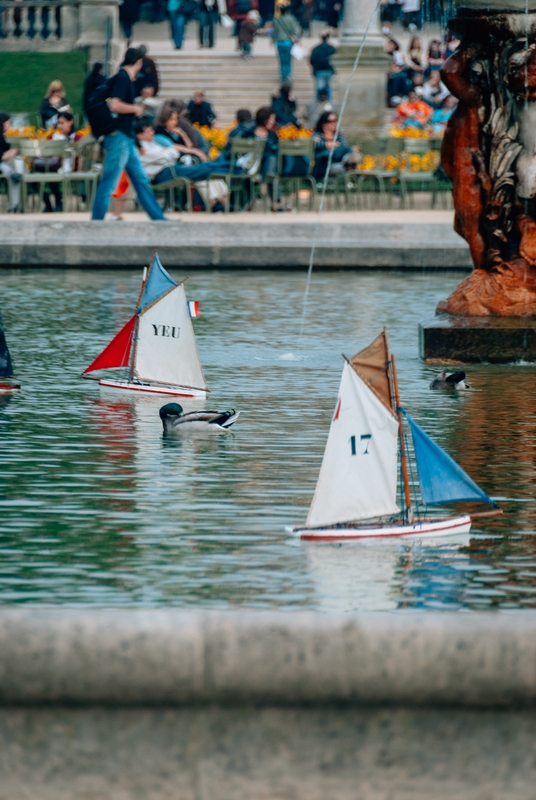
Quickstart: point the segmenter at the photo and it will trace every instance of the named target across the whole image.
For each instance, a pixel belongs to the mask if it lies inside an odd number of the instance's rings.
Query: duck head
[[[183,408],[180,404],[176,403],[168,403],[160,408],[159,415],[162,421],[169,417],[177,417],[181,416],[183,412]]]

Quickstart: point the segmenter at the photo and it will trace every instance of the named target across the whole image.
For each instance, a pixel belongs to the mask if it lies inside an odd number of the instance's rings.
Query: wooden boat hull
[[[20,384],[10,383],[0,381],[0,395],[12,394],[19,392],[21,388]]]
[[[110,389],[124,391],[128,391],[151,394],[196,398],[206,398],[207,391],[183,387],[161,386],[157,386],[150,384],[134,383],[109,379],[101,379],[98,385]]]
[[[419,521],[409,524],[399,524],[378,526],[347,528],[292,528],[286,529],[292,534],[308,541],[324,541],[387,538],[433,538],[458,534],[469,533],[471,526],[471,516],[463,515],[455,518]]]

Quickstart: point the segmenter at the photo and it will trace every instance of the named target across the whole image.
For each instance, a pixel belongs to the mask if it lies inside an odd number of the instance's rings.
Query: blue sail
[[[140,302],[138,311],[141,312],[156,300],[158,299],[177,284],[163,267],[157,254],[155,254]]]
[[[460,501],[478,501],[496,505],[465,472],[462,468],[433,441],[427,435],[404,410],[412,433],[422,499],[427,505]]]
[[[13,377],[13,367],[3,328],[2,317],[0,313],[0,377],[9,378]]]

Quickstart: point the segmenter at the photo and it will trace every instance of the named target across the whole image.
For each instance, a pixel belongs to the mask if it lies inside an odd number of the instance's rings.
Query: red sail
[[[128,366],[130,357],[134,329],[137,317],[136,313],[125,325],[100,354],[86,369],[83,374],[98,370]]]

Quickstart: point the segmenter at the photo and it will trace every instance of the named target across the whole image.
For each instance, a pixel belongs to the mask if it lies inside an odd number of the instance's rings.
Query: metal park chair
[[[173,165],[170,170],[174,176],[171,180],[160,183],[152,183],[151,187],[156,194],[164,194],[165,198],[165,208],[172,210],[184,210],[184,204],[181,205],[180,198],[185,194],[186,202],[186,210],[192,213],[192,181],[184,177],[176,176]]]
[[[64,208],[74,205],[74,210],[79,210],[79,203],[82,198],[87,210],[91,208],[96,190],[100,172],[97,166],[99,147],[95,139],[91,134],[74,143],[67,143],[65,155],[72,158],[76,170],[64,174]]]
[[[358,209],[369,208],[392,208],[392,198],[399,195],[400,185],[397,171],[393,171],[378,169],[371,170],[353,170],[341,177],[341,182],[344,178],[344,188],[346,207],[350,210],[355,205]]]
[[[64,157],[68,142],[51,140],[26,140],[19,145],[19,154],[25,159],[25,163],[30,166],[29,171],[25,171],[21,178],[21,199],[23,211],[27,212],[28,202],[28,190],[30,186],[38,186],[39,201],[42,203],[46,184],[57,183],[64,185],[64,175],[56,171],[50,171],[51,160]],[[35,171],[35,167],[37,158],[45,171]]]
[[[229,213],[232,196],[234,196],[234,207],[251,209],[258,197],[262,197],[264,210],[267,211],[267,194],[262,192],[262,178],[260,172],[265,146],[265,142],[261,140],[252,138],[244,139],[238,137],[231,140],[230,164],[229,171],[225,173],[214,172],[210,177],[222,179],[226,181],[228,188],[225,205],[225,212]]]
[[[300,211],[300,190],[305,187],[309,190],[309,211],[315,208],[317,191],[316,182],[312,176],[312,172],[314,165],[314,143],[312,138],[302,138],[295,140],[280,140],[278,147],[277,171],[273,181],[273,199],[278,199],[280,190],[283,195],[288,194],[295,199],[296,211]],[[301,174],[292,175],[292,165],[295,169],[300,165],[306,170]],[[285,168],[289,166],[289,159],[294,159],[294,163],[290,163],[290,174],[285,174]]]
[[[4,175],[0,175],[0,198],[2,198],[2,207],[4,207],[4,203],[3,198],[5,198],[5,210],[7,210],[9,203],[9,196],[8,179]]]

